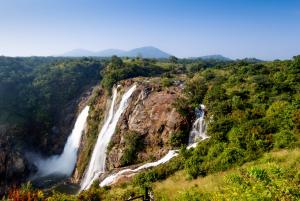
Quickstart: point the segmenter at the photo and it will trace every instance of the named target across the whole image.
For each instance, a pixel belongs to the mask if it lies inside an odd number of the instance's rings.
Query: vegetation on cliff
[[[118,81],[130,78],[141,76],[152,76],[161,74],[165,71],[162,68],[157,65],[155,65],[155,60],[137,58],[135,59],[131,59],[124,61],[120,58],[116,56],[113,56],[110,61],[106,64],[106,68],[101,72],[101,74],[103,78],[101,82],[102,86],[108,91],[110,92],[114,84],[116,84]]]
[[[241,62],[235,64],[231,64],[223,68],[212,68],[196,74],[187,84],[185,96],[178,102],[177,106],[179,111],[185,111],[194,108],[203,102],[206,106],[207,110],[208,130],[209,140],[199,144],[197,148],[191,151],[185,159],[185,168],[189,174],[194,178],[198,176],[204,176],[212,172],[224,170],[228,168],[260,157],[263,153],[272,149],[299,147],[299,142],[300,82],[300,57],[295,57],[294,60],[286,61],[277,61],[264,63],[252,64]]]
[[[103,195],[115,195],[114,199],[123,199],[128,192],[139,192],[146,186],[151,186],[155,189],[154,182],[164,180],[177,171],[182,169],[185,176],[180,178],[193,183],[212,174],[232,168],[236,168],[249,161],[254,161],[244,169],[237,170],[234,174],[227,175],[224,180],[224,187],[216,191],[204,191],[197,186],[190,186],[186,189],[178,188],[182,193],[177,194],[175,198],[179,200],[220,199],[232,200],[234,195],[245,200],[252,196],[261,199],[274,200],[282,197],[293,200],[299,198],[298,180],[293,176],[299,174],[297,167],[299,160],[298,152],[299,140],[300,82],[300,58],[295,56],[293,60],[255,63],[240,61],[228,64],[222,67],[219,66],[195,73],[190,80],[186,82],[184,95],[175,104],[179,112],[189,118],[191,113],[199,104],[204,103],[207,108],[208,134],[211,138],[198,144],[197,148],[189,150],[181,149],[180,156],[168,163],[139,174],[130,182],[126,182],[114,187]],[[159,199],[168,200],[168,196],[164,195],[164,189],[158,189],[154,191]],[[283,160],[288,154],[292,154],[290,159]],[[291,152],[279,151],[282,149],[291,149]],[[284,153],[284,158],[276,153]],[[263,155],[271,150],[272,154]]]
[[[201,103],[206,106],[209,139],[200,142],[196,148],[188,150],[184,147],[187,135],[185,131],[174,132],[168,140],[172,147],[181,147],[179,156],[173,159],[168,163],[137,174],[132,180],[123,182],[112,187],[101,188],[94,186],[89,190],[81,193],[78,197],[54,193],[51,199],[64,200],[123,200],[128,198],[131,193],[140,194],[144,187],[152,187],[157,198],[163,200],[207,200],[216,199],[231,200],[235,198],[247,200],[251,195],[258,199],[272,200],[282,198],[288,200],[299,199],[299,171],[300,107],[300,55],[291,60],[266,62],[241,60],[237,61],[213,61],[209,62],[198,59],[183,60],[173,58],[169,61],[165,60],[125,59],[114,57],[106,64],[106,68],[102,72],[102,86],[109,91],[114,84],[123,79],[139,76],[145,76],[164,75],[160,82],[165,88],[172,86],[180,75],[187,74],[188,78],[185,83],[183,93],[172,106],[191,123],[194,119],[194,111]],[[135,154],[139,149],[140,139],[131,132],[124,138],[127,145],[122,160],[122,166],[130,164],[137,158]],[[90,145],[94,144],[99,128],[97,123],[103,116],[103,109],[97,108],[92,108],[89,119],[90,134]],[[221,188],[207,189],[200,187],[213,176],[215,184]],[[172,179],[186,185],[174,190],[171,186]],[[101,101],[100,97],[105,93],[98,91],[90,103],[94,103]],[[83,158],[88,159],[91,152],[91,147],[84,152]],[[79,166],[82,174],[86,161]]]
[[[296,57],[292,60],[268,62],[251,64],[243,61],[227,65],[223,67],[211,68],[197,73],[186,83],[184,96],[178,99],[175,105],[180,113],[188,118],[191,118],[191,112],[202,103],[206,104],[207,112],[208,134],[210,138],[202,142],[194,149],[181,151],[181,160],[178,159],[177,169],[184,169],[191,178],[195,178],[217,172],[225,170],[234,166],[239,166],[248,161],[254,160],[260,157],[266,152],[279,149],[286,148],[290,149],[299,147],[299,124],[300,98],[299,94],[300,90],[300,79],[299,74],[300,70],[300,57]],[[162,166],[137,175],[136,180],[138,184],[142,186],[158,180],[162,180],[175,171],[170,171],[169,163]]]
[[[71,59],[47,58],[16,58],[0,57],[0,92],[1,96],[0,105],[1,110],[0,119],[1,124],[8,124],[15,125],[21,129],[18,134],[19,142],[33,142],[26,146],[31,146],[47,152],[47,149],[53,145],[43,147],[43,142],[54,132],[58,132],[52,129],[54,125],[59,125],[60,114],[65,108],[68,103],[74,99],[78,98],[81,93],[89,86],[96,83],[100,79],[99,72],[102,67],[100,61],[89,59]]]

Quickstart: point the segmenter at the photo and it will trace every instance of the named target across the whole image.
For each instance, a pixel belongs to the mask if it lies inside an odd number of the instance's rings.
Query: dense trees
[[[186,160],[185,164],[186,169],[192,177],[196,177],[200,175],[204,175],[211,172],[223,170],[228,168],[259,157],[261,154],[274,148],[285,148],[297,146],[299,137],[299,126],[296,119],[300,107],[299,96],[299,73],[296,73],[299,65],[298,57],[294,57],[293,61],[278,61],[252,64],[245,62],[234,63],[220,69],[216,68],[212,68],[195,74],[191,80],[186,83],[185,92],[185,97],[178,100],[176,104],[177,110],[183,114],[188,114],[187,109],[191,110],[203,102],[206,106],[208,112],[207,119],[212,119],[208,125],[208,133],[211,137],[208,141],[199,145],[195,150],[191,151],[191,156]]]
[[[0,117],[0,123],[13,125],[19,127],[20,133],[18,137],[26,138],[26,142],[32,142],[34,146],[38,146],[50,132],[54,124],[58,123],[58,116],[68,103],[79,96],[89,85],[94,84],[100,79],[99,72],[102,67],[100,60],[85,58],[79,59],[47,58],[32,57],[26,58],[16,58],[0,57],[0,92],[1,96],[0,103],[1,112]]]
[[[294,148],[299,146],[299,112],[300,110],[299,85],[300,87],[297,56],[291,61],[280,61],[255,63],[243,61],[238,61],[227,65],[222,68],[216,67],[205,70],[195,74],[186,84],[184,90],[184,96],[179,98],[174,105],[180,113],[188,118],[193,118],[192,111],[202,103],[206,105],[207,111],[206,120],[207,118],[208,128],[207,132],[210,137],[209,139],[201,142],[195,149],[189,150],[181,149],[180,156],[169,163],[140,174],[136,176],[134,182],[140,186],[151,185],[151,182],[164,179],[171,174],[178,170],[183,168],[191,178],[195,178],[199,176],[204,176],[213,172],[222,171],[234,166],[239,166],[245,162],[255,160],[270,150],[286,148]],[[175,134],[171,140],[174,145],[179,146],[177,138],[181,135]],[[261,175],[253,169],[253,174]]]
[[[199,143],[196,148],[189,150],[182,147],[179,156],[163,165],[141,173],[134,178],[133,184],[144,187],[158,180],[162,180],[180,169],[184,169],[191,179],[240,165],[246,162],[256,160],[266,152],[284,148],[291,149],[300,146],[300,56],[296,56],[292,60],[267,62],[263,62],[251,59],[236,61],[207,61],[200,59],[179,59],[171,58],[167,61],[161,60],[157,61],[138,58],[134,59],[122,59],[115,56],[105,62],[105,68],[101,68],[101,62],[95,59],[43,59],[39,58],[21,59],[0,58],[0,93],[5,95],[0,100],[0,108],[8,108],[0,116],[0,122],[11,122],[29,123],[33,125],[39,125],[38,130],[43,131],[36,135],[40,141],[45,135],[55,120],[55,116],[64,105],[79,94],[90,83],[99,80],[99,71],[101,70],[102,85],[108,92],[120,80],[140,76],[165,75],[161,81],[162,85],[167,86],[171,85],[179,73],[187,72],[189,79],[185,82],[183,94],[174,104],[178,112],[187,118],[188,122],[193,122],[195,108],[202,104],[206,106],[207,113],[206,118],[208,125],[207,132],[210,138]],[[244,189],[253,194],[252,188],[259,188],[259,192],[273,192],[272,197],[276,193],[277,183],[283,181],[287,184],[291,182],[291,190],[298,189],[299,181],[293,180],[288,172],[282,173],[284,181],[277,170],[267,167],[260,166],[226,177],[228,185],[224,188],[230,192],[236,192],[241,193]],[[122,165],[130,165],[136,158],[136,152],[143,143],[140,137],[133,133],[127,133],[125,139],[127,146],[122,161]],[[183,145],[187,136],[185,131],[179,131],[170,136],[170,145],[177,148]],[[87,192],[87,194],[96,192],[105,194],[104,189],[92,190]],[[292,173],[299,176],[299,170]],[[262,186],[267,183],[269,190]],[[95,131],[98,126],[95,122]],[[286,187],[279,186],[280,190]],[[280,191],[279,196],[284,194]]]
[[[102,86],[108,91],[112,91],[111,90],[114,84],[121,80],[135,77],[140,76],[151,76],[158,75],[164,72],[164,70],[160,67],[156,65],[154,61],[147,59],[138,59],[140,58],[130,60],[126,62],[123,62],[122,59],[116,56],[113,56],[109,62],[110,63],[107,63],[106,67],[101,73],[101,74],[103,78],[101,82]]]

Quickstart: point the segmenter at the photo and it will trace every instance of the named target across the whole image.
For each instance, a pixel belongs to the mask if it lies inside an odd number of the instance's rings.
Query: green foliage
[[[22,184],[20,190],[24,192],[29,192],[34,190],[31,182],[27,182],[27,183]]]
[[[279,148],[286,148],[290,146],[295,140],[295,138],[292,132],[291,131],[283,130],[282,130],[278,133],[274,134],[274,147]]]
[[[150,186],[152,182],[153,182],[165,179],[169,176],[173,174],[177,171],[183,168],[183,158],[181,157],[177,157],[168,162],[168,163],[155,167],[154,168],[144,172],[142,172],[136,175],[133,180],[133,183],[138,186],[143,187]]]
[[[69,59],[59,58],[41,58],[37,57],[21,58],[0,57],[0,92],[1,96],[0,103],[0,107],[1,111],[5,111],[0,114],[0,122],[3,123],[17,125],[20,129],[20,133],[16,134],[11,131],[11,135],[19,138],[18,142],[28,142],[26,146],[33,146],[47,152],[47,148],[43,147],[43,143],[49,136],[53,135],[51,128],[59,123],[59,118],[62,112],[70,102],[77,98],[89,86],[96,83],[100,78],[98,73],[102,67],[101,63],[98,59],[80,58]]]
[[[98,201],[102,200],[101,193],[102,195],[103,190],[98,188],[92,188],[87,191],[84,191],[79,194],[77,198],[77,200],[88,201]]]
[[[137,157],[137,153],[144,148],[144,144],[143,139],[141,135],[135,132],[129,132],[124,135],[125,143],[126,146],[123,154],[120,161],[121,165],[122,166],[126,166],[130,165],[134,163]]]
[[[161,83],[163,87],[168,87],[172,86],[173,82],[172,79],[165,77],[161,79]]]
[[[262,181],[269,182],[270,180],[270,179],[267,173],[264,169],[257,167],[253,167],[248,170],[248,174],[252,177],[253,177]]]
[[[158,66],[148,60],[141,59],[137,59],[129,62],[124,63],[121,58],[114,56],[112,58],[101,73],[101,74],[103,78],[101,82],[102,86],[108,91],[110,92],[114,84],[121,80],[140,76],[151,76],[161,74],[165,71],[164,70]]]
[[[174,56],[170,56],[169,61],[172,63],[176,64],[178,62],[178,58]]]
[[[184,97],[180,97],[174,104],[178,112],[189,118],[193,118],[192,111],[200,104],[205,103],[207,110],[207,120],[210,119],[207,132],[210,137],[207,142],[201,142],[196,149],[192,150],[188,155],[185,162],[185,168],[191,177],[203,176],[209,173],[226,169],[257,158],[265,152],[275,148],[283,148],[296,146],[299,132],[299,113],[300,103],[298,95],[300,91],[300,87],[298,65],[298,57],[291,61],[280,61],[264,63],[251,63],[244,61],[230,64],[222,68],[211,68],[195,74],[186,84],[184,91]]]
[[[90,99],[90,108],[89,115],[87,121],[87,131],[85,145],[80,152],[80,153],[77,165],[78,174],[82,176],[87,166],[92,154],[93,149],[96,143],[97,138],[102,124],[99,124],[100,121],[101,123],[104,117],[105,107],[106,102],[105,101],[106,97],[103,89],[99,87],[97,87],[93,90],[92,95]],[[101,104],[103,104],[102,106],[101,108]]]
[[[176,201],[188,201],[186,200],[193,201],[203,201],[208,200],[206,201],[210,200],[209,197],[210,196],[201,192],[197,191],[196,187],[194,187],[192,188],[180,193],[180,194],[176,199]]]
[[[76,201],[78,200],[76,196],[72,196],[57,192],[53,192],[51,196],[47,198],[47,201]]]
[[[170,139],[170,143],[172,147],[179,148],[182,144],[186,144],[186,143],[188,136],[189,133],[184,131],[178,131],[176,132],[171,134]]]
[[[299,149],[295,149],[290,151],[282,150],[266,154],[260,159],[246,164],[237,168],[233,168],[227,171],[220,173],[213,174],[207,177],[194,180],[187,180],[182,171],[163,182],[156,182],[154,190],[156,197],[161,197],[165,200],[271,200],[299,200],[300,196],[299,176],[300,174],[299,170],[300,164],[299,158],[300,154]]]

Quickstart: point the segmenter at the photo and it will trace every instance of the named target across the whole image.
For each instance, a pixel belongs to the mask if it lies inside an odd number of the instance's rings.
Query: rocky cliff
[[[26,158],[26,152],[35,152],[44,155],[60,154],[63,150],[64,146],[69,135],[72,130],[77,114],[86,103],[91,93],[92,89],[90,86],[80,97],[73,100],[68,103],[63,111],[59,115],[55,124],[49,132],[46,138],[41,141],[39,147],[34,148],[30,143],[30,141],[24,141],[24,135],[27,133],[26,126],[22,126],[15,124],[5,124],[0,122],[0,198],[11,186],[17,186],[26,180],[30,173],[34,173],[36,169],[31,160]]]
[[[22,154],[13,147],[17,144],[13,144],[14,135],[10,135],[12,133],[16,134],[20,132],[16,127],[9,125],[0,125],[0,181],[0,196],[12,185],[17,185],[24,181],[25,177],[29,172],[29,164]]]
[[[106,108],[108,108],[110,103],[110,99],[107,93],[100,86],[96,86],[93,91],[87,102],[90,106],[90,110],[87,121],[87,125],[84,133],[82,137],[80,146],[77,160],[76,167],[73,174],[72,180],[74,183],[78,183],[85,170],[85,169],[88,164],[90,158],[100,130],[103,123],[103,118],[104,120]]]
[[[106,166],[108,170],[141,163],[148,161],[153,161],[159,159],[167,153],[172,147],[170,140],[173,134],[180,130],[189,130],[187,121],[177,112],[173,105],[174,102],[181,93],[182,88],[178,83],[168,87],[163,87],[160,82],[161,78],[134,78],[136,79],[125,80],[118,83],[120,94],[125,91],[134,83],[138,86],[132,95],[130,103],[118,122],[116,131],[113,136],[107,151],[107,164]],[[105,114],[110,103],[110,99],[107,93],[100,87],[96,87],[89,102],[91,107],[89,116],[87,129],[82,141],[76,168],[73,177],[73,181],[78,183],[83,174],[91,156],[92,151],[105,117]],[[117,102],[119,101],[121,97],[117,97]]]
[[[108,169],[118,168],[122,166],[156,160],[160,158],[164,155],[172,148],[170,142],[171,136],[179,130],[183,130],[183,128],[188,126],[187,122],[179,115],[173,105],[173,101],[181,94],[181,88],[178,86],[163,87],[158,78],[146,79],[145,80],[139,79],[123,81],[120,84],[126,87],[135,82],[137,83],[137,90],[134,92],[131,103],[118,122],[117,130],[112,139],[108,150],[107,165]],[[136,143],[133,148],[129,148],[135,139],[139,139]],[[128,149],[134,149],[134,153],[129,153]],[[128,161],[128,154],[131,154],[132,159]],[[139,137],[131,137],[136,134]]]

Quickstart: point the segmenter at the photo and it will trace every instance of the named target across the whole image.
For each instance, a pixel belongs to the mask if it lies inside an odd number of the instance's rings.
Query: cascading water
[[[91,185],[94,180],[98,178],[100,174],[105,172],[105,168],[106,156],[107,147],[113,135],[116,128],[117,123],[121,115],[128,106],[128,101],[132,94],[136,90],[136,85],[133,85],[123,96],[119,105],[118,109],[114,112],[114,107],[117,95],[117,90],[115,87],[113,90],[113,96],[111,105],[109,111],[108,117],[107,117],[103,126],[100,132],[95,146],[93,152],[88,168],[81,183],[81,190],[88,189]]]
[[[64,147],[63,153],[60,155],[51,156],[50,158],[44,159],[40,158],[39,156],[35,156],[35,161],[34,163],[37,167],[38,171],[36,175],[34,176],[35,178],[40,177],[42,177],[53,174],[57,174],[61,175],[70,176],[72,173],[74,169],[76,163],[77,157],[77,152],[80,144],[80,140],[85,127],[86,122],[88,115],[89,110],[89,106],[86,106],[81,112],[78,117],[76,121],[73,129],[71,134],[68,138],[66,143]]]
[[[157,166],[161,164],[165,163],[174,157],[178,155],[177,150],[170,150],[164,157],[157,161],[149,163],[147,163],[135,169],[125,169],[120,171],[105,178],[100,184],[101,188],[102,187],[112,184],[115,181],[120,177],[127,174],[133,174],[138,172],[144,169]]]
[[[198,141],[204,140],[210,137],[206,135],[206,131],[205,114],[205,107],[202,103],[200,106],[200,108],[196,108],[195,112],[196,116],[196,119],[194,123],[193,124],[192,129],[190,133],[189,138],[188,148],[195,147],[196,147]]]
[[[147,163],[135,169],[125,169],[120,171],[105,178],[100,184],[101,188],[102,187],[113,184],[116,181],[121,177],[125,175],[130,176],[144,169],[151,168],[149,167],[154,167],[167,162],[174,157],[178,155],[178,150],[170,150],[164,157],[157,161],[149,163]],[[210,137],[206,135],[206,124],[204,119],[205,117],[205,106],[201,104],[199,109],[197,108],[195,112],[197,118],[193,124],[192,130],[191,130],[189,138],[189,143],[187,149],[193,148],[196,147],[196,146],[198,142],[206,139]]]

